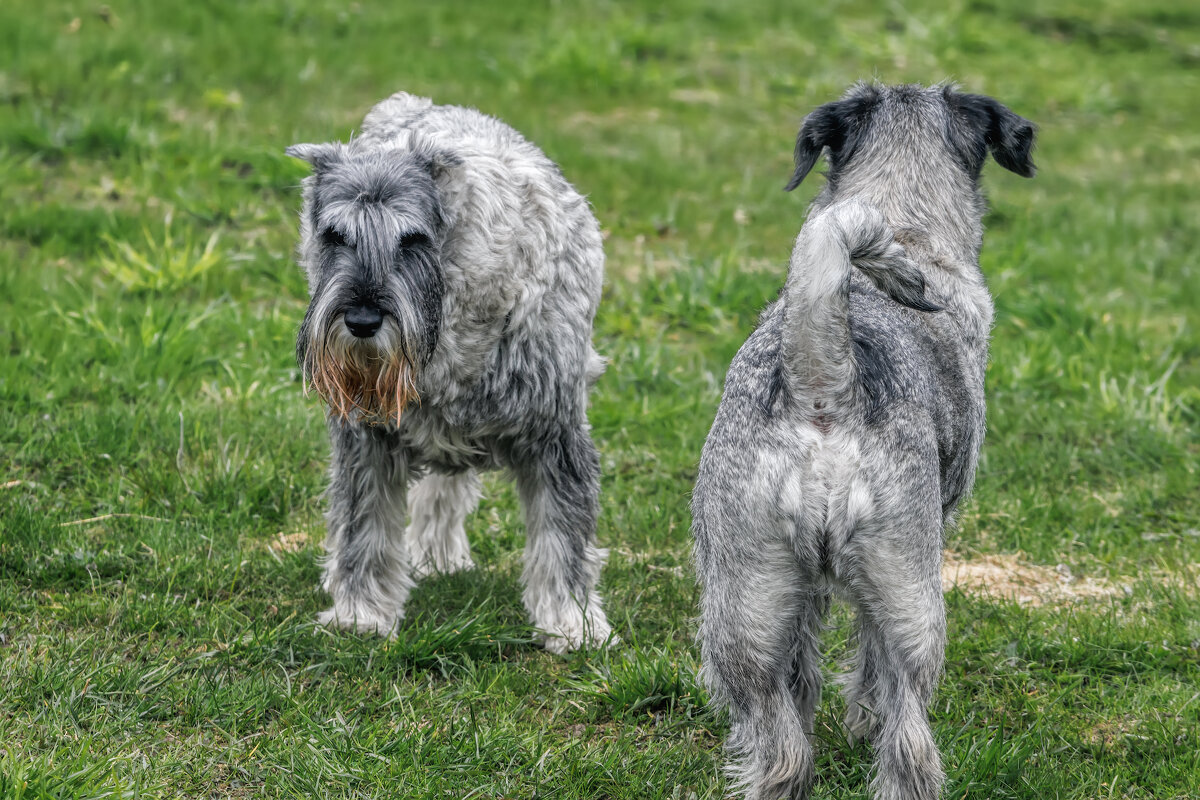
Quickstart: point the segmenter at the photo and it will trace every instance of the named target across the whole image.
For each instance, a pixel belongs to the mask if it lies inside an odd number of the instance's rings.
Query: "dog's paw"
[[[876,715],[869,710],[863,701],[852,701],[848,709],[844,722],[848,734],[847,738],[852,745],[864,739],[869,739],[877,721]]]
[[[468,553],[451,557],[438,557],[446,554],[431,552],[412,556],[412,562],[411,573],[414,578],[421,579],[436,575],[445,575],[474,569],[475,565]]]
[[[404,542],[407,549],[413,577],[418,579],[440,574],[449,574],[474,568],[467,537],[462,524],[449,524],[444,520],[425,514],[417,513],[405,531]]]
[[[395,638],[398,626],[403,618],[403,613],[387,615],[376,609],[350,604],[340,605],[335,603],[335,606],[317,614],[317,623],[322,626],[352,631],[362,634],[376,635],[391,639]]]
[[[560,615],[556,621],[538,626],[542,632],[537,639],[545,650],[560,656],[583,648],[596,649],[616,646],[620,640],[613,632],[602,610],[593,611],[589,609],[586,615],[578,609],[572,609],[572,614]]]

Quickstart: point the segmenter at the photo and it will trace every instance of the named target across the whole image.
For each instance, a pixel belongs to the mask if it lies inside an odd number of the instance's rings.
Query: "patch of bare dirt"
[[[309,533],[303,531],[299,531],[292,533],[285,533],[281,531],[274,540],[270,542],[269,547],[277,552],[297,552],[307,547],[310,541]]]
[[[1139,721],[1127,715],[1116,719],[1102,719],[1085,732],[1082,737],[1084,742],[1091,745],[1108,748],[1125,738],[1134,735]]]
[[[1014,601],[1022,605],[1038,606],[1080,599],[1099,599],[1123,595],[1130,591],[1129,587],[1098,578],[1075,576],[1064,563],[1053,567],[1024,563],[1016,554],[990,554],[968,559],[947,551],[942,570],[942,583],[945,590],[957,587],[965,593]]]

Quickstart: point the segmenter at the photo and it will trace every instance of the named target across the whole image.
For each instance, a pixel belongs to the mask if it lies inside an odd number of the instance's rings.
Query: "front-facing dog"
[[[611,633],[595,589],[604,554],[594,546],[598,506],[598,460],[586,419],[587,394],[604,367],[591,345],[592,324],[601,290],[604,257],[599,229],[590,207],[541,151],[503,123],[470,109],[434,105],[427,99],[399,93],[376,105],[351,143],[297,144],[287,152],[310,163],[314,174],[305,180],[299,255],[309,281],[311,302],[299,332],[297,351],[306,381],[326,402],[332,446],[324,586],[334,600],[321,622],[363,631],[393,634],[416,576],[472,567],[463,521],[479,501],[481,469],[507,468],[516,478],[527,529],[524,602],[548,649],[557,652],[606,641]]]
[[[984,379],[992,305],[978,266],[984,205],[977,182],[988,151],[1004,168],[1031,177],[1034,126],[994,100],[941,87],[858,85],[839,101],[820,107],[805,120],[796,145],[793,189],[826,151],[830,174],[794,245],[786,286],[731,364],[720,408],[704,449],[693,501],[696,568],[701,584],[703,676],[715,701],[730,709],[731,775],[748,799],[806,798],[814,774],[810,734],[821,684],[819,629],[833,589],[844,595],[857,611],[857,655],[846,689],[848,730],[873,742],[875,755],[874,796],[880,800],[935,799],[944,776],[926,713],[942,667],[946,622],[939,574],[944,530],[972,483],[984,428]]]

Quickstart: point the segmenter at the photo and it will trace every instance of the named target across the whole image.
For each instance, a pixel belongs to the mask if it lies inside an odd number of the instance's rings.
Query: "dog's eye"
[[[327,246],[334,247],[342,247],[347,246],[347,242],[342,233],[333,228],[327,228],[322,234],[322,240]]]
[[[400,239],[399,246],[402,249],[409,249],[426,245],[430,242],[429,237],[424,234],[417,232],[412,232],[403,235]]]

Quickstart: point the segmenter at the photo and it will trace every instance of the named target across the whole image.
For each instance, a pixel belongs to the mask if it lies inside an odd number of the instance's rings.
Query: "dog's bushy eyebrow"
[[[436,182],[429,172],[429,161],[418,158],[398,157],[394,154],[349,154],[341,163],[314,177],[311,198],[311,226],[316,233],[332,228],[341,233],[358,248],[364,256],[381,264],[389,263],[402,238],[413,233],[437,240],[446,223],[445,207]]]

